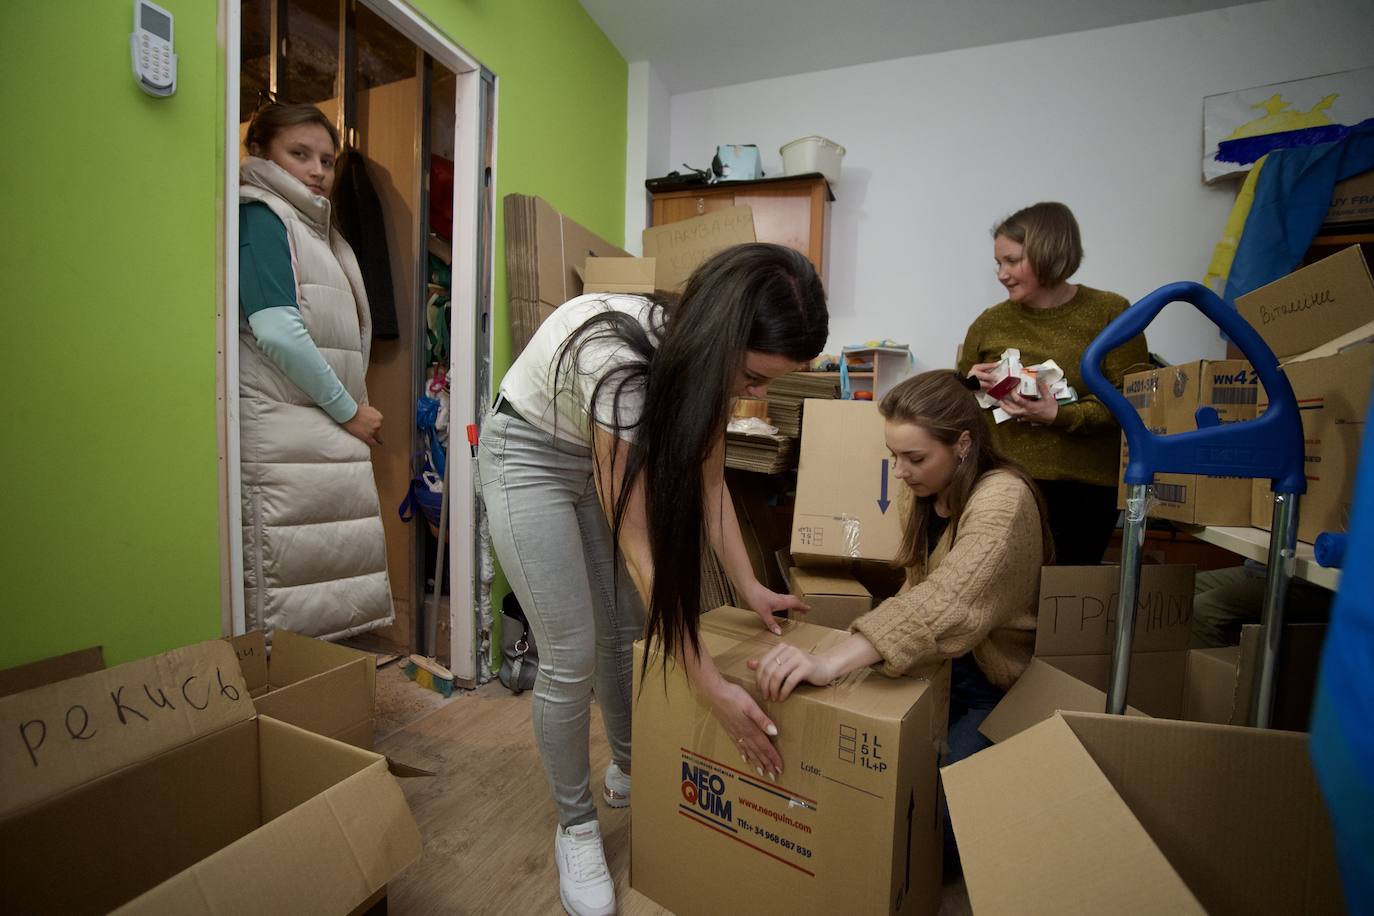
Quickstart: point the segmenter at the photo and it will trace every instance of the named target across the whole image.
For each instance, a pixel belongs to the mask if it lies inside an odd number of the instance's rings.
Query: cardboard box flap
[[[852,596],[864,598],[872,597],[867,588],[850,576],[831,573],[819,570],[798,568],[794,567],[791,572],[792,578],[797,587],[805,594]],[[804,614],[801,619],[805,619]]]
[[[185,742],[249,718],[256,714],[232,646],[222,640],[213,640],[0,699],[0,726],[5,736],[0,756],[0,784],[6,787],[0,802],[0,818],[88,781],[146,759]]]
[[[700,626],[703,641],[723,676],[748,690],[766,711],[773,704],[761,700],[756,690],[756,674],[746,666],[749,659],[757,659],[782,640],[812,653],[826,650],[847,638],[847,632],[789,620],[782,623],[783,633],[780,638],[765,630],[755,612],[731,607],[721,607],[702,616]],[[835,708],[879,719],[901,720],[930,683],[926,678],[912,676],[897,678],[886,677],[871,668],[862,668],[825,687],[801,684],[786,702],[808,702],[822,700]]]
[[[979,731],[991,741],[1000,743],[1054,716],[1061,710],[1103,712],[1107,700],[1105,692],[1061,670],[1043,659],[1033,658],[1029,666],[980,726]],[[1127,715],[1145,716],[1140,710],[1128,706]]]
[[[295,683],[358,660],[366,661],[368,686],[375,687],[375,657],[371,654],[329,642],[278,629],[273,632],[272,651],[268,668],[270,686],[276,688]]]
[[[577,273],[588,257],[629,257],[629,253],[606,241],[556,210],[545,199],[533,198],[535,219],[537,291],[538,300],[552,309],[582,293],[581,282]]]
[[[104,670],[103,647],[95,646],[25,664],[0,671],[0,697],[7,696],[92,672]]]
[[[309,689],[276,689],[253,699],[254,704],[259,714],[305,728],[316,733],[367,748],[372,743],[374,689],[369,675],[376,677],[371,658],[356,658],[348,663],[309,677]]]
[[[120,914],[146,913],[219,914],[226,912],[263,913],[350,912],[421,855],[421,837],[401,791],[383,759],[372,754],[373,761],[360,770],[116,910]],[[348,747],[353,754],[369,753]]]
[[[254,630],[242,635],[229,638],[238,659],[243,676],[251,694],[255,695],[268,689],[268,656],[264,631]]]
[[[1285,359],[1281,365],[1286,366],[1312,359],[1317,359],[1335,355],[1362,344],[1374,342],[1374,320],[1345,334],[1303,353]],[[1265,397],[1263,403],[1269,403]]]
[[[655,289],[655,272],[656,258],[633,258],[593,257],[587,258],[579,273],[583,282],[582,293],[652,293]]]
[[[1280,360],[1308,351],[1374,320],[1374,284],[1359,245],[1352,246],[1291,273],[1236,299],[1236,307],[1264,339]]]
[[[688,219],[646,228],[642,236],[644,257],[657,260],[655,283],[660,290],[680,291],[690,274],[706,259],[717,252],[734,245],[756,241],[752,210],[747,206],[735,206]]]
[[[974,913],[1201,914],[1205,911],[1062,717],[1055,716],[1026,730],[1012,740],[987,749],[941,771]]]
[[[1229,726],[1065,712],[1062,719],[1174,869],[1210,913],[1341,913],[1340,887],[1329,825],[1310,765],[1305,734]]]
[[[1120,573],[1119,565],[1075,567],[1047,566],[1042,570],[1035,652],[1036,656],[1096,655],[1113,653]],[[1143,565],[1141,571],[1133,652],[1185,650],[1189,645],[1195,568],[1190,565]]]

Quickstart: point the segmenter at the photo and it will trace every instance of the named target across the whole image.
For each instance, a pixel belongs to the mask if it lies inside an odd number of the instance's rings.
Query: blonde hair
[[[1083,251],[1079,226],[1072,212],[1066,205],[1056,202],[1041,202],[1015,212],[995,226],[992,231],[993,239],[1002,236],[1024,246],[1024,255],[1028,258],[1034,274],[1041,285],[1052,288],[1068,280],[1078,269],[1082,261]]]
[[[933,439],[949,447],[955,447],[965,432],[969,438],[969,447],[958,463],[946,493],[951,541],[956,537],[962,514],[979,480],[993,470],[1004,470],[1014,474],[1024,482],[1035,498],[1041,526],[1044,564],[1053,559],[1053,540],[1048,524],[1048,513],[1042,496],[1028,473],[1018,464],[1000,454],[995,448],[982,410],[959,374],[951,370],[935,370],[919,374],[900,383],[885,395],[879,406],[880,414],[889,422],[914,424],[926,430]],[[930,517],[935,496],[913,499],[905,521],[902,548],[892,564],[900,567],[911,568],[924,564]]]

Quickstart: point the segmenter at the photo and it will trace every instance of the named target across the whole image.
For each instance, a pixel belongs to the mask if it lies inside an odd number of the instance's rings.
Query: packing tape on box
[[[844,555],[856,560],[860,558],[860,532],[861,524],[858,518],[845,514],[837,517],[841,526],[841,542]]]

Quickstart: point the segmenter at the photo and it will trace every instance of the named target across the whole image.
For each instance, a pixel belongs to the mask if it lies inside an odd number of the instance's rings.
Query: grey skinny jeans
[[[589,737],[592,693],[600,704],[613,762],[630,771],[632,644],[642,633],[646,613],[623,563],[613,563],[612,535],[596,491],[591,451],[559,440],[520,419],[492,411],[482,427],[478,456],[479,480],[498,560],[530,623],[539,659],[532,701],[533,730],[563,827],[596,820],[596,808],[590,788]]]

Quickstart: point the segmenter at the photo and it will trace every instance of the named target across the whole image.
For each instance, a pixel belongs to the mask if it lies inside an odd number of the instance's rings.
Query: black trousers
[[[1054,565],[1095,565],[1100,563],[1117,522],[1119,511],[1116,505],[1117,489],[1074,481],[1058,480],[1035,480],[1048,506],[1049,525],[1053,536],[1055,549]]]

